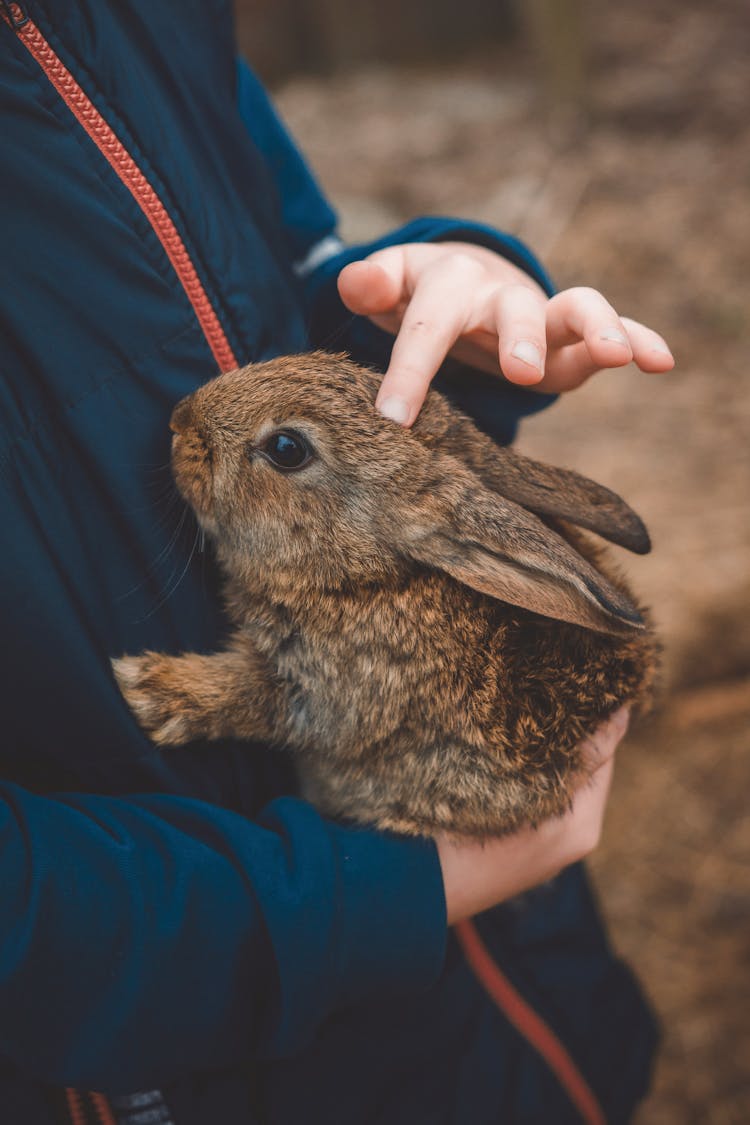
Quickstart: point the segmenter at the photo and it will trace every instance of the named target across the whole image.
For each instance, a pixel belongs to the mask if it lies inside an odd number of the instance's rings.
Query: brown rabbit
[[[143,727],[159,745],[222,737],[264,740],[296,750],[304,794],[327,814],[417,835],[442,829],[483,838],[565,811],[581,775],[581,740],[609,711],[646,696],[655,664],[655,641],[622,581],[605,570],[600,551],[563,521],[571,521],[639,553],[650,549],[643,524],[618,496],[574,473],[538,464],[496,444],[432,390],[412,431],[386,420],[373,408],[380,377],[343,357],[317,353],[272,360],[218,377],[178,404],[172,416],[174,470],[178,486],[214,543],[227,577],[228,611],[235,628],[224,649],[214,655],[146,653],[113,661],[120,689]]]

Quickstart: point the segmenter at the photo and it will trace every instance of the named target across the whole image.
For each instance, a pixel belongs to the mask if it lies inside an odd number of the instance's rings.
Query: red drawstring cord
[[[567,1050],[550,1027],[521,996],[496,964],[479,935],[472,920],[465,920],[454,927],[459,942],[469,965],[487,993],[508,1020],[546,1062],[578,1110],[585,1125],[606,1125],[606,1118],[596,1097]]]
[[[65,1088],[65,1094],[67,1107],[71,1123],[71,1125],[87,1125],[87,1123],[82,1094],[78,1090],[71,1088]]]
[[[101,1125],[117,1125],[116,1119],[107,1098],[103,1094],[96,1092],[91,1092],[90,1095],[95,1112]]]

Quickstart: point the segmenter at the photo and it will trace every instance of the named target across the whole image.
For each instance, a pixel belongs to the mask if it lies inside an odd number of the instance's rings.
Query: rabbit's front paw
[[[139,656],[126,656],[112,661],[115,678],[124,697],[140,725],[153,741],[160,745],[178,745],[202,736],[204,727],[195,697],[186,684],[181,658],[155,653],[145,653]]]

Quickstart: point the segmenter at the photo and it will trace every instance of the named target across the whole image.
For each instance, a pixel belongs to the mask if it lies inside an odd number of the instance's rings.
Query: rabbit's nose
[[[177,434],[182,434],[191,427],[193,419],[193,411],[191,402],[189,397],[183,399],[177,404],[172,413],[169,424],[172,431]]]

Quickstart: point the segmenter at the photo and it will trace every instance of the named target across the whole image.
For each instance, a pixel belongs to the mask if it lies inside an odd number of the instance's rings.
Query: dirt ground
[[[617,946],[636,966],[663,1020],[664,1043],[653,1092],[638,1117],[639,1125],[738,1125],[750,1122],[750,823],[747,812],[750,736],[750,405],[747,370],[750,335],[750,132],[750,14],[739,0],[707,4],[637,0],[628,4],[591,6],[589,122],[546,108],[534,78],[534,59],[524,44],[430,70],[376,68],[328,80],[296,80],[278,92],[281,107],[342,214],[345,236],[366,239],[416,214],[441,213],[472,216],[519,234],[540,252],[560,286],[587,284],[602,288],[620,311],[658,326],[673,346],[679,364],[675,375],[650,378],[630,369],[602,376],[525,426],[519,446],[538,457],[576,468],[622,492],[647,521],[655,544],[650,558],[620,560],[656,616],[665,647],[663,699],[654,718],[636,730],[621,753],[605,841],[592,866]]]

